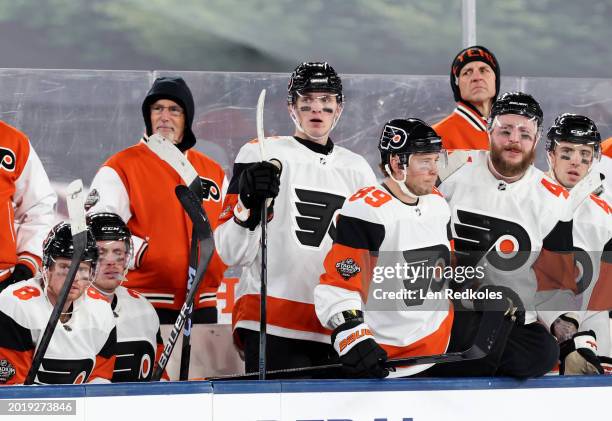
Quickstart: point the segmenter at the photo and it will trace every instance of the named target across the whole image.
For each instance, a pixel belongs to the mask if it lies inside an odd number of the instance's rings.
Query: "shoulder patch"
[[[347,258],[336,263],[335,266],[338,273],[346,280],[347,280],[354,276],[362,270],[357,263],[351,258]]]
[[[15,376],[16,372],[16,371],[11,362],[6,359],[0,359],[0,384],[5,384]]]

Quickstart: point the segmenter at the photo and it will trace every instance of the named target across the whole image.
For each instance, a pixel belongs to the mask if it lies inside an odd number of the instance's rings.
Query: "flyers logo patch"
[[[483,257],[494,267],[501,271],[512,271],[518,269],[527,262],[532,246],[528,232],[517,223],[495,217],[457,209],[457,221],[453,226],[455,234],[454,242],[459,264],[467,266],[476,266]]]
[[[362,270],[357,263],[351,258],[348,258],[341,261],[337,262],[335,266],[338,273],[346,280],[347,280],[354,276]]]
[[[329,234],[332,239],[335,239],[336,229],[332,221],[334,214],[344,203],[345,197],[336,194],[295,188],[295,194],[298,200],[294,203],[298,215],[294,216],[297,227],[295,234],[299,243],[306,246],[319,248],[326,234]]]
[[[16,155],[11,149],[5,148],[0,147],[0,168],[10,172],[13,172],[16,166]]]
[[[203,196],[202,200],[207,201],[211,200],[216,202],[220,201],[221,195],[221,190],[217,184],[213,180],[199,176],[202,186]]]
[[[382,140],[381,138],[380,148],[386,150],[395,150],[399,149],[404,146],[407,140],[407,135],[406,131],[400,128],[387,124],[384,128],[383,133]]]

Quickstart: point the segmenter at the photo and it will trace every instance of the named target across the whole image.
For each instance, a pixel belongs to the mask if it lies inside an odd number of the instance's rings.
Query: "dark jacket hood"
[[[195,145],[196,140],[192,130],[192,126],[194,115],[194,102],[191,91],[184,80],[180,77],[161,77],[156,79],[146,96],[142,105],[142,111],[145,124],[147,136],[153,135],[150,114],[150,106],[159,99],[167,99],[175,102],[182,107],[185,113],[185,125],[183,139],[177,146],[183,152],[189,149]]]

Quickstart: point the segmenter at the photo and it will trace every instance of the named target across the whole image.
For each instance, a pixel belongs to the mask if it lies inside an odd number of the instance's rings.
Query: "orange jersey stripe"
[[[315,308],[313,304],[303,303],[275,297],[267,296],[267,324],[294,330],[330,335],[331,331],[323,327],[320,323],[315,312]],[[232,324],[235,326],[238,321],[246,320],[251,321],[260,321],[259,317],[260,299],[259,295],[248,294],[239,298],[234,307]]]

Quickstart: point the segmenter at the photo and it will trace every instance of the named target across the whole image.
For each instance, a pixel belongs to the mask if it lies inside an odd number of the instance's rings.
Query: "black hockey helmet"
[[[409,118],[407,119],[395,119],[388,121],[384,126],[379,141],[378,148],[380,152],[383,166],[389,163],[389,158],[393,155],[400,155],[400,163],[404,165],[408,163],[409,155],[415,153],[433,153],[442,151],[442,141],[440,137],[428,124],[421,120],[416,118]]]
[[[336,94],[338,103],[344,102],[341,79],[334,69],[326,62],[304,62],[297,66],[291,75],[288,85],[288,92],[287,101],[290,106],[295,103],[297,92],[310,92],[317,91],[330,92]]]
[[[99,212],[87,215],[87,224],[92,231],[96,241],[122,241],[126,242],[126,246],[131,247],[131,233],[129,229],[122,219],[117,214],[108,212]]]
[[[596,156],[600,155],[601,143],[601,135],[595,123],[588,117],[580,115],[568,113],[564,113],[556,117],[554,122],[548,131],[546,144],[545,146],[547,151],[553,151],[555,147],[555,141],[566,141],[576,144],[589,145],[593,146],[593,151]]]
[[[488,122],[490,127],[496,117],[500,115],[512,114],[521,115],[529,118],[533,118],[536,120],[538,129],[540,129],[543,121],[543,113],[539,104],[531,95],[520,92],[509,92],[505,93],[493,103]]]
[[[71,228],[69,222],[60,222],[52,228],[43,243],[43,267],[49,269],[55,259],[59,257],[72,259],[74,254],[74,249]],[[91,262],[92,269],[95,269],[98,258],[98,251],[95,239],[91,230],[87,227],[87,239],[85,252],[81,261]]]

